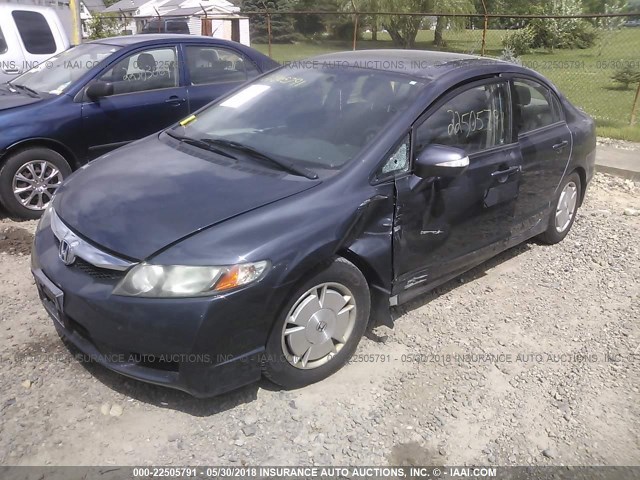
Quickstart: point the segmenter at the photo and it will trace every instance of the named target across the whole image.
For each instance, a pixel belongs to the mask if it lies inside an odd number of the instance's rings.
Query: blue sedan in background
[[[62,53],[0,87],[0,202],[11,215],[22,218],[37,218],[47,206],[58,187],[71,172],[91,160],[109,151],[162,129],[247,81],[278,66],[272,59],[239,43],[204,37],[162,34],[116,37],[85,43]]]

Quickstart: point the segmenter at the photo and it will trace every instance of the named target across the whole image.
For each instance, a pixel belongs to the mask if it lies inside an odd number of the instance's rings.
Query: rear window
[[[0,54],[7,52],[8,46],[7,48],[7,44],[2,32],[2,30],[0,27]]]
[[[189,29],[187,23],[185,22],[167,22],[166,25],[166,31],[172,33],[189,33]]]
[[[146,32],[161,32],[162,30],[162,24],[156,21],[157,22],[148,22],[142,29]]]
[[[41,13],[30,11],[26,11],[14,10],[12,15],[21,38],[25,48],[30,54],[54,54],[56,51],[56,46],[54,38],[50,28],[45,18]]]

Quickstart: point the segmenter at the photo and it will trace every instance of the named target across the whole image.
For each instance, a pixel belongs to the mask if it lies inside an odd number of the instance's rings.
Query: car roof
[[[418,50],[382,49],[367,50],[340,52],[325,54],[313,57],[307,60],[328,65],[347,66],[400,73],[431,80],[435,79],[455,69],[464,68],[470,68],[474,70],[490,70],[486,66],[511,66],[517,68],[515,64],[492,58],[458,53]]]
[[[55,12],[55,9],[48,5],[34,5],[18,3],[0,3],[0,10],[5,11],[9,11],[20,10],[41,12],[46,11],[50,11]]]
[[[240,45],[236,42],[205,36],[198,36],[192,35],[159,33],[157,34],[142,34],[111,37],[94,40],[87,43],[98,43],[122,46],[122,47],[140,44],[147,44],[162,43],[176,41],[183,43],[213,43],[221,45]]]

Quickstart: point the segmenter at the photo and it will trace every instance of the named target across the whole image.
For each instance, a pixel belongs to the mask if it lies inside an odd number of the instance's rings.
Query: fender
[[[65,158],[73,170],[79,167],[79,164],[77,158],[69,148],[61,142],[57,140],[45,137],[33,137],[20,140],[13,143],[0,151],[0,161],[14,151],[20,149],[24,146],[36,145],[54,150]]]
[[[377,193],[361,203],[337,245],[335,254],[342,256],[356,265],[363,273],[367,279],[370,286],[371,300],[371,307],[370,325],[374,326],[380,324],[393,328],[389,301],[393,276],[393,251],[392,234],[395,197],[393,185],[389,184],[382,193]]]

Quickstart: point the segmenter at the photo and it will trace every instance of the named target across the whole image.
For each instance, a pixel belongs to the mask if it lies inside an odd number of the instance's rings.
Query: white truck
[[[26,5],[10,3],[0,3],[0,84],[4,83],[45,61],[49,58],[69,48],[69,40],[67,34],[57,13],[54,9],[47,7]]]

